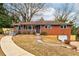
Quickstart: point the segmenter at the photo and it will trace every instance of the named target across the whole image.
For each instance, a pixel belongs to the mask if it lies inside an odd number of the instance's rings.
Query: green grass
[[[77,56],[78,55],[79,57],[79,53],[70,49],[62,47],[52,46],[47,45],[43,44],[37,44],[36,39],[35,41],[35,36],[33,35],[18,35],[13,37],[13,41],[19,46],[25,50],[37,56]],[[51,42],[53,45],[53,42],[56,43],[59,41],[55,40],[45,40],[46,38],[46,36],[42,36],[44,41],[51,43],[50,42],[50,41],[53,41]],[[50,37],[49,36],[49,38],[50,38]],[[47,39],[48,39],[48,38],[47,37]]]

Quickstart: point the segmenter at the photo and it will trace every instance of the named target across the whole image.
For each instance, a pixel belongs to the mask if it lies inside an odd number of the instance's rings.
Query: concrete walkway
[[[34,56],[34,55],[26,51],[15,44],[12,40],[12,36],[6,36],[2,38],[0,44],[2,49],[6,56]]]

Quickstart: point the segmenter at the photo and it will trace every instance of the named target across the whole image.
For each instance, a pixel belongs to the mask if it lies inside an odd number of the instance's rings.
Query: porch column
[[[32,24],[31,27],[32,32],[34,32],[34,28]]]
[[[21,30],[24,30],[24,25],[21,25]]]

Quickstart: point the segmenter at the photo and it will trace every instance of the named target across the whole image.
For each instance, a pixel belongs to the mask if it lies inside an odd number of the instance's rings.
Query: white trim
[[[62,29],[66,29],[68,27],[66,26],[68,25],[60,25],[60,28],[62,26]],[[65,26],[67,27],[65,27],[63,26]]]
[[[47,29],[52,29],[52,25],[48,24],[49,25],[45,25],[46,30]],[[50,28],[49,27],[50,25]]]
[[[27,30],[32,30],[32,26],[30,25],[28,25],[27,28]],[[30,26],[31,29],[29,29]]]

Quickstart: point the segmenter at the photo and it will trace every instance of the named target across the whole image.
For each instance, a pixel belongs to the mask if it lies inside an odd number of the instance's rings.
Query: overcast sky
[[[43,12],[42,11],[43,15],[39,16],[35,17],[37,16],[33,17],[33,20],[40,19],[42,17],[46,20],[53,20],[54,18],[53,14],[55,13],[55,9],[57,8],[61,8],[61,9],[65,7],[63,7],[64,3],[49,3],[45,5],[47,7],[47,11]],[[72,14],[76,12],[78,9],[79,11],[79,4],[71,3],[70,3],[69,7],[70,9],[72,5],[73,7],[73,9],[71,10],[73,10]],[[79,22],[78,18],[76,21],[77,25]],[[40,11],[39,13],[41,13]]]
[[[47,7],[47,11],[43,12],[42,13],[44,14],[39,17],[38,15],[38,18],[42,17],[44,17],[45,20],[52,20],[53,16],[53,15],[55,12],[55,8],[62,8],[63,10],[63,7],[64,3],[49,3],[45,5]],[[72,5],[76,5],[71,3],[69,7],[71,8]],[[73,13],[75,11],[73,8]],[[37,18],[33,18],[36,19],[37,19]],[[41,13],[40,11],[39,13]]]

